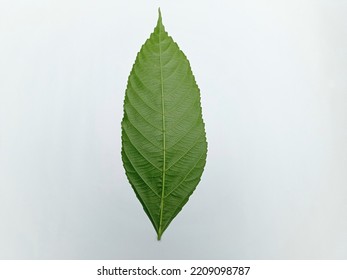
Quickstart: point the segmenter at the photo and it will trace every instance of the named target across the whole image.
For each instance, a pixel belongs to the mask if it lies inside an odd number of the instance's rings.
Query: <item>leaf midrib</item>
[[[160,11],[159,12],[159,30],[158,34],[159,44],[159,62],[160,70],[161,92],[162,114],[162,122],[163,144],[163,161],[162,182],[161,202],[160,205],[160,217],[158,233],[158,240],[160,240],[162,233],[163,212],[164,208],[165,183],[166,163],[166,136],[165,115],[164,93],[164,84],[162,64],[162,58],[161,39],[162,25]]]

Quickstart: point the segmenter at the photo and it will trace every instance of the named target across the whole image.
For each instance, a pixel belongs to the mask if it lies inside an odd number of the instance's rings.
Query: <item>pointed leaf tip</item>
[[[162,24],[162,17],[160,7],[158,9],[158,25],[161,24]]]

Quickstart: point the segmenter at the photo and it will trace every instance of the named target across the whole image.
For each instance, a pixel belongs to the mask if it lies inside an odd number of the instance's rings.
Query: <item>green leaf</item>
[[[200,101],[200,92],[190,67],[189,61],[164,28],[160,11],[156,27],[141,49],[137,56],[129,77],[124,102],[124,116],[122,122],[122,158],[127,177],[131,185],[156,231],[159,240],[165,230],[186,203],[199,182],[206,162],[207,148],[206,137]]]

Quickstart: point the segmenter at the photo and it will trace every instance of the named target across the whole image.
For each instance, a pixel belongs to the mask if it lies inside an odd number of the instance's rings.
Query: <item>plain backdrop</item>
[[[242,1],[196,1],[178,0],[174,1],[62,0],[0,1],[0,259],[347,259],[347,2],[342,0]],[[207,163],[201,182],[189,201],[158,242],[155,232],[127,180],[122,166],[120,138],[123,99],[128,76],[138,51],[153,30],[160,5],[165,27],[189,59],[202,95],[202,105],[209,147]]]

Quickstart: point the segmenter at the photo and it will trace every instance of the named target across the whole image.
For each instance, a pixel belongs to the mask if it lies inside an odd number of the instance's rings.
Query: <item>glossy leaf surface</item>
[[[159,239],[170,223],[186,203],[198,184],[200,180],[206,161],[207,145],[200,100],[200,92],[186,57],[166,31],[162,23],[160,11],[157,24],[153,32],[142,47],[137,56],[129,77],[124,102],[124,116],[122,122],[122,158],[127,177],[131,185],[156,231]]]

